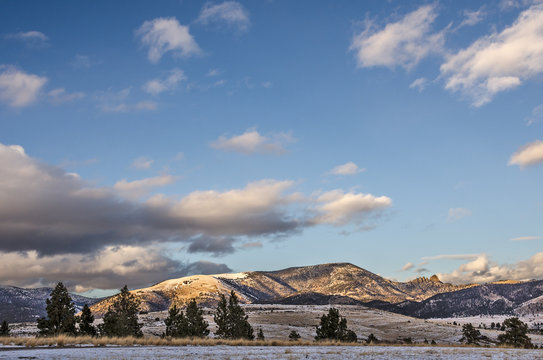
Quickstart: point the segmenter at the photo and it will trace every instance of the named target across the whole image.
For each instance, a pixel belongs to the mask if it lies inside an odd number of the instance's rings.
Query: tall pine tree
[[[8,324],[6,320],[4,320],[1,325],[0,328],[0,336],[5,337],[10,336],[10,329]]]
[[[141,330],[142,324],[138,322],[139,307],[141,302],[139,298],[135,295],[130,293],[126,285],[121,289],[121,293],[115,297],[113,303],[108,309],[103,319],[103,323],[100,327],[100,331],[101,335],[123,337],[131,336],[138,337],[144,336]]]
[[[347,328],[347,320],[339,315],[339,310],[334,308],[330,308],[328,315],[322,315],[319,326],[317,326],[315,340],[325,340],[323,339],[336,340],[350,342],[357,342],[357,337],[355,333]]]
[[[225,296],[221,294],[214,318],[217,325],[217,330],[215,334],[219,337],[230,339],[239,339],[243,338],[253,340],[254,338],[254,332],[252,327],[248,321],[248,317],[239,304],[238,299],[234,291],[232,290],[227,304]]]
[[[186,311],[187,331],[187,335],[191,337],[204,337],[208,336],[209,332],[208,327],[209,324],[204,320],[203,314],[203,310],[199,308],[197,304],[195,299],[192,299],[187,306]]]
[[[39,318],[37,326],[40,331],[38,335],[45,336],[54,336],[62,334],[76,335],[76,327],[75,308],[67,289],[60,281],[51,293],[50,298],[46,300],[46,304],[47,318]]]
[[[169,310],[168,317],[164,320],[166,327],[165,336],[178,338],[187,336],[187,320],[184,315],[183,311],[178,308],[175,304]]]
[[[79,334],[86,336],[97,336],[97,330],[93,324],[94,320],[94,317],[88,305],[84,304],[81,315],[79,319]]]

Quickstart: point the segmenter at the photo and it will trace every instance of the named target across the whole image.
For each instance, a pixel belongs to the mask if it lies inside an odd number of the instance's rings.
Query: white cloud
[[[145,21],[141,27],[136,30],[136,35],[140,38],[143,45],[148,47],[148,59],[153,63],[157,63],[165,53],[172,51],[177,56],[185,57],[200,54],[201,50],[192,36],[189,32],[189,27],[179,23],[177,19],[173,18],[157,18],[150,21]]]
[[[420,92],[422,92],[427,85],[428,84],[428,80],[425,78],[418,78],[412,82],[409,87],[410,88],[415,88]]]
[[[365,31],[354,36],[350,49],[355,51],[358,67],[385,66],[391,68],[402,66],[408,69],[414,66],[421,60],[432,53],[442,51],[444,40],[444,32],[432,33],[431,26],[437,16],[435,5],[426,5],[406,15],[399,21],[387,24],[383,29],[376,31],[372,28],[371,24],[367,24]]]
[[[215,142],[211,143],[212,148],[223,150],[237,152],[245,154],[263,153],[270,154],[281,154],[286,151],[285,146],[286,144],[294,141],[290,133],[281,133],[270,136],[263,136],[258,131],[250,129],[240,135],[236,135],[229,138],[221,135]]]
[[[67,93],[64,88],[58,88],[48,92],[48,97],[49,95],[50,101],[54,104],[60,104],[71,101],[81,99],[85,97],[85,94],[82,92]]]
[[[354,193],[352,192],[346,193],[341,190],[333,190],[324,193],[318,197],[315,201],[322,204],[315,209],[317,214],[312,221],[313,223],[328,224],[339,226],[351,223],[360,224],[371,215],[392,206],[392,200],[388,197],[384,196],[376,197],[371,194]]]
[[[172,69],[169,74],[165,79],[154,79],[147,82],[143,87],[144,90],[150,94],[157,95],[165,91],[169,91],[173,90],[177,88],[179,82],[186,80],[186,76],[185,76],[183,71],[179,69]]]
[[[424,263],[425,266],[428,262],[428,261],[435,260],[440,260],[444,259],[453,260],[474,260],[481,256],[481,254],[441,254],[443,255],[428,256],[421,258],[426,261]],[[420,265],[423,266],[422,262]]]
[[[361,168],[358,167],[355,163],[351,162],[347,162],[347,163],[338,166],[329,171],[330,174],[339,175],[354,175],[361,172],[365,171],[365,169]]]
[[[210,69],[206,74],[207,77],[211,77],[218,76],[220,73],[221,72],[217,69]]]
[[[169,175],[160,175],[162,176],[151,177],[133,181],[130,182],[125,179],[116,182],[113,188],[119,192],[123,196],[130,199],[138,199],[145,195],[147,195],[152,188],[166,186],[176,181],[176,177]]]
[[[543,104],[540,104],[533,109],[530,117],[528,118],[527,125],[530,126],[543,120]]]
[[[154,162],[154,160],[148,157],[141,157],[137,158],[132,162],[131,167],[138,169],[148,169],[151,167]]]
[[[45,34],[39,31],[28,31],[24,32],[21,32],[13,34],[8,34],[6,37],[8,38],[21,40],[26,41],[30,41],[44,43],[48,41],[49,39]]]
[[[495,33],[476,40],[472,45],[453,54],[441,67],[441,74],[446,80],[445,88],[454,92],[459,92],[471,98],[474,106],[481,106],[491,101],[497,93],[520,86],[524,81],[539,75],[543,72],[543,4],[537,4],[522,12],[514,23],[499,33]]]
[[[218,25],[225,24],[229,26],[236,26],[239,31],[246,31],[250,24],[249,16],[248,13],[241,4],[235,1],[226,1],[219,4],[206,3],[203,8],[196,22],[206,25],[213,23],[220,24]]]
[[[460,23],[456,29],[458,29],[465,26],[473,26],[479,23],[483,20],[486,15],[482,8],[480,9],[475,11],[465,10],[464,13],[464,18],[462,22]]]
[[[411,270],[415,265],[411,262],[406,263],[402,268],[402,271],[406,271]]]
[[[517,237],[510,239],[513,241],[524,241],[539,240],[543,238],[540,236],[520,236],[522,237]]]
[[[102,111],[107,112],[120,112],[143,111],[149,111],[156,110],[157,106],[157,103],[152,101],[142,101],[132,104],[128,103],[124,103],[124,102],[112,105],[111,104],[102,106]]]
[[[271,88],[273,84],[273,83],[269,81],[264,81],[266,82],[262,82],[261,85],[262,87],[267,88]]]
[[[518,165],[522,167],[534,165],[543,162],[543,141],[537,140],[518,149],[511,157],[508,165]]]
[[[543,278],[543,252],[539,252],[527,260],[520,261],[514,264],[498,264],[489,260],[488,255],[482,254],[449,273],[438,274],[438,276],[443,282],[458,283],[484,283],[502,280],[525,280]]]
[[[450,208],[448,212],[448,221],[453,222],[457,221],[472,214],[471,210],[464,208]]]
[[[40,91],[47,81],[47,77],[42,77],[19,70],[12,66],[0,66],[0,101],[7,103],[11,107],[19,108],[27,106],[35,102]]]

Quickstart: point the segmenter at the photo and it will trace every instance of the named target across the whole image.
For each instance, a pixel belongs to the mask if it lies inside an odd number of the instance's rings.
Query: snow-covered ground
[[[188,346],[184,347],[126,347],[72,348],[13,349],[0,350],[0,359],[89,359],[105,359],[109,360],[124,359],[128,360],[151,359],[225,359],[235,360],[254,359],[284,359],[288,360],[303,359],[317,359],[344,360],[365,358],[370,359],[459,359],[515,359],[524,360],[541,359],[543,355],[543,350],[522,350],[489,348],[415,347],[372,346],[360,347],[251,347],[217,346],[207,347]]]

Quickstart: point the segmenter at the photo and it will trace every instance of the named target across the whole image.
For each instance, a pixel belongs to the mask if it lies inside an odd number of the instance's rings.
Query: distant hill
[[[10,286],[0,286],[0,321],[5,320],[9,322],[21,322],[34,321],[41,317],[46,316],[46,299],[49,298],[53,289],[48,287],[29,289],[21,288]],[[76,312],[79,312],[85,304],[91,305],[102,299],[97,299],[71,294],[71,296],[76,308]]]
[[[367,305],[380,309],[420,318],[434,318],[457,317],[484,315],[525,315],[543,312],[543,280],[520,282],[501,282],[488,284],[440,294],[431,297],[420,302],[406,301],[395,304],[380,302],[372,303]]]
[[[160,311],[168,309],[173,303],[181,307],[194,297],[202,305],[214,306],[217,302],[219,293],[227,294],[232,290],[236,292],[242,303],[265,303],[304,304],[345,303],[357,304],[374,300],[396,303],[408,300],[419,301],[440,293],[458,290],[467,287],[442,283],[436,276],[429,279],[424,277],[403,283],[389,280],[349,263],[333,263],[311,266],[295,267],[282,270],[265,272],[261,271],[232,274],[198,275],[168,280],[146,288],[131,291],[141,298],[143,311]],[[103,315],[114,299],[108,298],[90,307],[99,316]]]

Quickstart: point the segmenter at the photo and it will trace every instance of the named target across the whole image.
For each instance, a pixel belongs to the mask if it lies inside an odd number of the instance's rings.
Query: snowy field
[[[427,347],[374,346],[354,347],[259,347],[244,347],[222,346],[205,347],[187,346],[185,347],[134,347],[72,348],[10,349],[3,348],[0,352],[0,359],[105,359],[109,360],[124,359],[128,360],[159,359],[228,359],[232,360],[267,359],[284,359],[288,360],[301,359],[336,359],[340,360],[357,359],[480,359],[517,359],[524,360],[543,359],[543,350],[524,350],[481,348]]]

